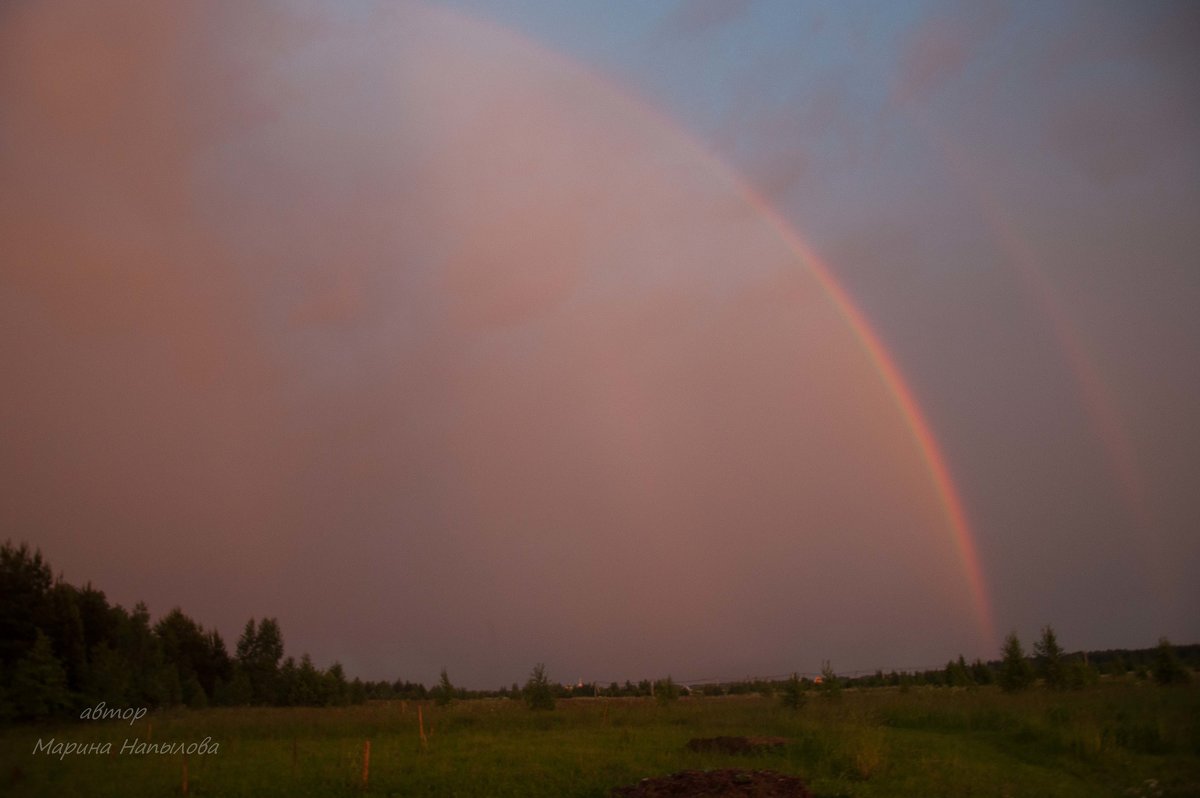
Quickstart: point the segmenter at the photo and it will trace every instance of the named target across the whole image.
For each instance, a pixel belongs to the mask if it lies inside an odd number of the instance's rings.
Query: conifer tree
[[[38,719],[52,716],[66,709],[70,702],[66,674],[60,662],[54,655],[50,639],[38,629],[34,644],[29,653],[16,664],[11,678],[10,699],[15,715],[21,719]]]
[[[947,686],[956,687],[964,687],[973,685],[974,683],[971,673],[966,664],[964,657],[960,654],[957,660],[951,660],[947,665],[945,669],[945,678]]]
[[[799,710],[804,704],[805,700],[803,683],[797,673],[793,672],[789,679],[784,684],[781,697],[781,702],[783,706],[794,711]]]
[[[257,626],[253,617],[247,623],[237,645],[237,662],[250,684],[253,703],[271,705],[277,703],[280,662],[283,656],[284,646],[281,632],[277,619],[265,617]]]
[[[821,677],[821,690],[823,695],[828,698],[836,698],[840,696],[841,684],[839,679],[832,667],[830,661],[826,660],[822,662]]]
[[[439,684],[435,691],[435,703],[439,706],[447,706],[451,704],[454,699],[455,689],[448,676],[447,670],[443,668],[440,674]]]
[[[1039,675],[1043,678],[1047,686],[1053,689],[1064,689],[1067,685],[1067,674],[1062,660],[1063,652],[1057,641],[1054,630],[1049,624],[1042,629],[1042,635],[1040,639],[1034,646],[1034,653],[1037,659]]]
[[[0,670],[13,667],[17,662],[30,653],[36,642],[38,630],[46,624],[51,614],[51,592],[53,585],[51,569],[39,550],[30,550],[28,544],[22,543],[18,546],[6,541],[0,548]]]
[[[533,669],[524,687],[523,694],[526,703],[530,709],[539,710],[551,710],[555,708],[556,703],[552,687],[545,673],[545,664],[539,663]]]
[[[1002,689],[1008,692],[1012,692],[1027,689],[1033,682],[1033,670],[1026,658],[1017,634],[1014,630],[1006,638],[1004,646],[999,682]]]

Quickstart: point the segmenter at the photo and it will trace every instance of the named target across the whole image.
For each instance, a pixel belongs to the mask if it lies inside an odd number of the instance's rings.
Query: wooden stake
[[[182,765],[182,776],[181,791],[183,796],[187,796],[189,793],[188,776],[188,762],[187,755],[186,752],[183,756]]]
[[[364,791],[368,789],[369,779],[369,769],[371,744],[369,739],[364,741],[363,756],[362,787]]]
[[[428,741],[425,732],[423,722],[422,708],[418,704],[418,717],[420,741],[422,750],[427,749]]]
[[[293,738],[292,753],[292,774],[295,775],[298,759],[298,743],[297,738]]]

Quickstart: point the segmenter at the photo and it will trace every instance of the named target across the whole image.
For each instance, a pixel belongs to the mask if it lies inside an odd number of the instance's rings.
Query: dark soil
[[[689,741],[687,746],[691,751],[706,752],[747,754],[762,753],[781,748],[789,742],[788,738],[778,737],[769,737],[721,736],[710,738],[696,738]]]
[[[768,770],[725,769],[705,771],[685,770],[664,777],[643,779],[637,785],[615,788],[610,795],[614,798],[657,798],[669,796],[680,798],[813,798],[811,794],[799,778]]]

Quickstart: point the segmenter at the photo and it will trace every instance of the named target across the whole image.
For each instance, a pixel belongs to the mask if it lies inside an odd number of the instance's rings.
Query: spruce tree
[[[1034,677],[1033,670],[1026,658],[1017,634],[1014,630],[1006,638],[1003,650],[1003,656],[999,678],[999,682],[1002,689],[1008,692],[1012,692],[1026,689],[1031,685]]]
[[[783,706],[794,711],[798,710],[804,705],[805,699],[803,682],[795,671],[785,683],[782,691],[781,702]]]
[[[439,684],[435,691],[435,703],[439,706],[447,706],[451,704],[454,699],[455,689],[448,676],[447,670],[443,668],[440,674]]]
[[[964,657],[960,654],[957,660],[951,660],[947,665],[945,669],[945,680],[947,685],[953,687],[965,687],[973,685],[974,681],[965,661]]]
[[[821,677],[821,690],[823,695],[828,698],[836,698],[840,696],[841,688],[841,684],[839,679],[832,667],[830,661],[826,660],[822,662]]]
[[[1067,687],[1067,674],[1062,662],[1063,652],[1062,647],[1058,645],[1058,639],[1054,633],[1054,628],[1047,623],[1042,629],[1042,638],[1033,644],[1033,655],[1037,657],[1038,673],[1046,682],[1046,686],[1056,690],[1061,690]]]
[[[539,663],[533,669],[524,687],[523,694],[525,700],[530,709],[539,710],[551,710],[555,708],[556,703],[552,687],[545,673],[545,664]]]
[[[53,579],[50,567],[38,550],[31,551],[26,543],[16,546],[6,541],[0,548],[0,671],[15,666],[18,661],[30,654],[36,642],[38,630],[47,624],[52,614],[51,594]]]
[[[31,720],[45,718],[62,712],[70,703],[65,670],[54,654],[48,637],[38,629],[33,646],[27,655],[17,662],[12,674],[9,696],[15,715],[20,719]]]

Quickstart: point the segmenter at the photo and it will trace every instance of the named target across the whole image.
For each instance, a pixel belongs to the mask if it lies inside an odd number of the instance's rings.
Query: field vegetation
[[[184,754],[120,752],[127,742],[188,743],[209,739],[219,749],[186,757],[188,795],[202,796],[606,796],[613,787],[684,769],[763,768],[801,776],[817,796],[1200,796],[1200,688],[1194,682],[1171,687],[1126,677],[1108,678],[1081,690],[1058,691],[1041,687],[1014,693],[993,686],[970,688],[927,687],[806,689],[803,701],[754,694],[716,697],[686,696],[666,703],[652,698],[580,698],[558,702],[553,712],[532,710],[528,701],[492,698],[452,702],[388,700],[342,707],[253,707],[158,710],[140,719],[42,726],[18,725],[4,729],[1,793],[14,796],[166,796],[183,794]],[[776,735],[790,740],[781,749],[750,755],[690,751],[689,739],[723,735]],[[46,746],[50,742],[93,746],[90,753],[54,754]],[[112,744],[109,754],[93,752],[107,741]],[[364,754],[369,740],[369,768],[364,775]]]

